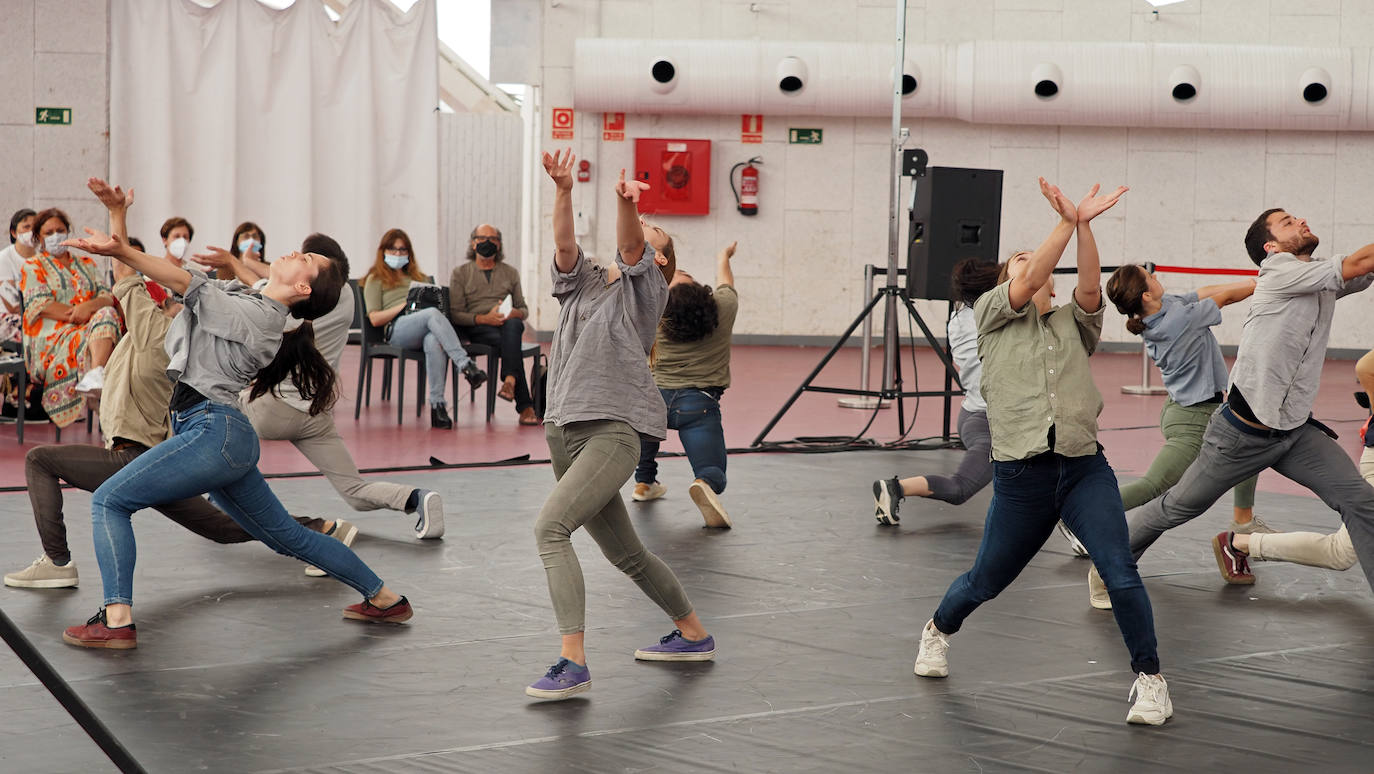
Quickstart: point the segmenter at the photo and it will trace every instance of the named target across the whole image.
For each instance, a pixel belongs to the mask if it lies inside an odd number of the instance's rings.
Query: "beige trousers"
[[[1265,534],[1257,533],[1250,536],[1249,557],[1258,560],[1281,561],[1338,570],[1346,570],[1355,565],[1357,558],[1351,538],[1344,525],[1337,532],[1326,534],[1307,532],[1296,532]],[[1359,465],[1361,474],[1366,480],[1374,484],[1374,449],[1366,447],[1362,454]]]

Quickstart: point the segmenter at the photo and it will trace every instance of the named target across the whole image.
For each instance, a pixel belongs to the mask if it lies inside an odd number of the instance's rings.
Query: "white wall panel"
[[[446,113],[439,120],[440,195],[439,256],[418,256],[423,269],[433,272],[440,283],[447,283],[452,268],[465,262],[470,233],[478,224],[489,223],[502,231],[505,260],[519,269],[523,247],[520,242],[520,184],[523,153],[520,118],[512,113]]]

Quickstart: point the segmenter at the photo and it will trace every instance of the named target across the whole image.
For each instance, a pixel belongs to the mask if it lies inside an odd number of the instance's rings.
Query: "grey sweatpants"
[[[1131,548],[1137,560],[1164,531],[1184,523],[1201,514],[1233,486],[1269,467],[1312,491],[1340,515],[1369,582],[1374,585],[1374,487],[1361,476],[1353,461],[1335,441],[1313,425],[1304,425],[1279,438],[1257,435],[1238,429],[1227,416],[1229,408],[1216,412],[1209,421],[1198,457],[1175,486],[1165,494],[1128,514]]]
[[[618,491],[632,475],[639,458],[640,437],[626,422],[599,420],[546,426],[546,434],[556,485],[540,511],[534,531],[561,635],[585,630],[585,588],[582,572],[571,542],[571,533],[584,525],[607,559],[636,583],[644,593],[674,621],[687,617],[693,610],[685,591],[669,567],[641,544]]]

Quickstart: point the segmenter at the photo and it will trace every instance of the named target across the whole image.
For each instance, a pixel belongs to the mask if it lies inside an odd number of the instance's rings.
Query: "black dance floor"
[[[1087,606],[1086,561],[1072,557],[1056,535],[1006,594],[983,607],[951,642],[951,678],[927,681],[911,674],[920,630],[949,582],[971,563],[990,491],[961,507],[908,499],[900,528],[878,528],[871,517],[870,482],[896,472],[952,471],[958,455],[946,452],[858,452],[834,455],[748,455],[731,458],[731,484],[723,498],[737,526],[730,532],[705,531],[684,490],[690,478],[684,459],[664,463],[667,500],[631,506],[644,540],[676,569],[718,643],[718,661],[702,664],[636,663],[631,652],[670,629],[658,610],[581,535],[576,543],[588,580],[588,652],[595,688],[572,701],[540,704],[521,692],[557,657],[558,640],[531,526],[552,479],[547,466],[453,471],[393,478],[440,489],[449,507],[446,539],[421,544],[395,515],[361,514],[357,550],[418,609],[412,624],[391,629],[343,622],[338,610],[357,598],[340,583],[304,577],[300,566],[255,544],[223,547],[204,542],[149,511],[135,518],[140,550],[136,590],[140,648],[126,652],[89,651],[63,645],[60,631],[95,612],[102,594],[90,544],[87,494],[69,495],[70,536],[84,584],[78,590],[2,590],[0,604],[151,772],[615,772],[1368,771],[1374,768],[1374,607],[1363,574],[1260,563],[1254,588],[1223,585],[1206,541],[1229,520],[1229,503],[1161,540],[1143,562],[1176,715],[1164,728],[1130,727],[1124,721],[1132,675],[1112,616]],[[113,768],[15,657],[0,653],[0,772],[107,772]],[[7,572],[39,554],[26,496],[0,496],[0,540]],[[1338,519],[1315,499],[1260,493],[1258,512],[1278,527],[1334,530]],[[297,512],[354,517],[320,478],[274,481],[283,500]]]

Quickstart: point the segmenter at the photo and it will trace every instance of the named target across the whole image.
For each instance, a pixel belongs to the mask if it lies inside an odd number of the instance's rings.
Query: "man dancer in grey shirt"
[[[1367,483],[1329,429],[1311,418],[1337,298],[1368,288],[1374,280],[1374,243],[1347,255],[1315,260],[1312,255],[1319,242],[1305,221],[1277,208],[1263,212],[1246,232],[1245,248],[1261,270],[1231,374],[1231,389],[1226,403],[1210,419],[1199,456],[1171,490],[1128,515],[1132,551],[1138,559],[1164,531],[1198,516],[1238,483],[1269,467],[1311,490],[1342,516],[1370,584],[1374,587],[1374,487]],[[1228,580],[1249,575],[1244,556],[1233,549],[1229,535],[1215,544],[1218,562]]]

